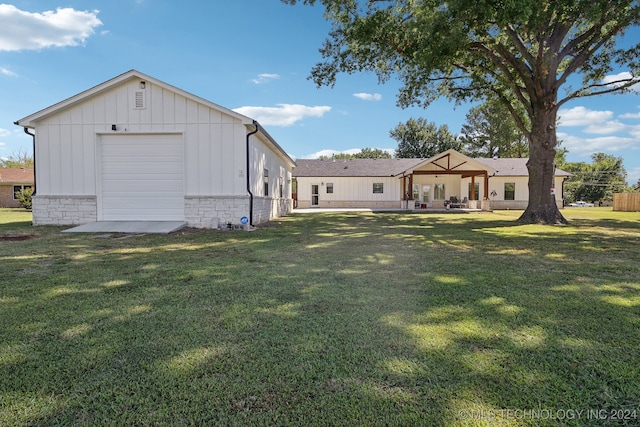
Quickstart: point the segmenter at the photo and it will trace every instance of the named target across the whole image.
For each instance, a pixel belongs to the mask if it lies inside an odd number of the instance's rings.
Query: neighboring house
[[[526,166],[527,159],[492,159],[470,158],[454,150],[448,150],[429,159],[386,159],[314,160],[298,159],[294,175],[297,186],[297,208],[321,207],[348,208],[388,208],[392,209],[445,208],[445,202],[455,197],[461,202],[467,197],[466,206],[470,208],[493,209],[525,209],[528,203],[528,172]],[[555,180],[555,195],[558,206],[563,207],[562,186],[564,179],[571,175],[566,172],[557,169]]]
[[[16,196],[18,192],[24,189],[33,187],[34,179],[34,170],[31,168],[0,168],[0,208],[7,208],[22,207]]]
[[[52,224],[80,224],[96,221],[156,220],[185,221],[189,227],[216,228],[248,221],[258,224],[289,213],[292,209],[291,180],[294,162],[265,130],[254,120],[134,70],[132,70],[20,120],[15,124],[35,131],[34,144],[37,178],[37,194],[33,199],[33,225]]]

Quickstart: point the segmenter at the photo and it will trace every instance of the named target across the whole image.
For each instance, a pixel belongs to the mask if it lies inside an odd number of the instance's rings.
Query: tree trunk
[[[555,125],[556,121],[556,109],[546,109],[542,106],[536,110],[537,114],[532,121],[532,129],[527,166],[529,174],[528,186],[529,190],[529,199],[527,208],[517,222],[535,224],[567,224],[568,222],[561,214],[551,189],[554,187],[556,146],[557,142]],[[561,188],[554,190],[560,192]]]

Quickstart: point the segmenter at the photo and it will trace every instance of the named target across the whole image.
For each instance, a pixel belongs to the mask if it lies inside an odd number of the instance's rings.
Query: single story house
[[[211,228],[260,223],[288,214],[292,208],[291,184],[294,162],[257,121],[189,93],[135,70],[132,70],[15,122],[33,137],[36,175],[33,217],[33,224],[73,225],[97,221],[184,221],[190,227]]]
[[[486,209],[526,209],[528,202],[528,172],[526,165],[528,158],[495,159],[471,158],[451,149],[428,159],[368,159],[336,160],[298,159],[294,174],[297,187],[295,197],[297,208],[385,208],[392,209],[443,208],[454,199],[468,208]],[[558,169],[555,176],[555,196],[558,206],[563,207],[562,184],[571,174]]]
[[[9,208],[22,207],[16,196],[18,192],[24,189],[33,187],[34,179],[34,170],[31,168],[0,168],[0,208]]]

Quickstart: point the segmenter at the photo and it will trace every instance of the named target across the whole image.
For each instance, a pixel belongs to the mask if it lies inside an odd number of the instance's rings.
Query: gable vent
[[[134,104],[134,109],[145,109],[146,107],[146,95],[145,91],[135,91],[134,97],[135,95]]]

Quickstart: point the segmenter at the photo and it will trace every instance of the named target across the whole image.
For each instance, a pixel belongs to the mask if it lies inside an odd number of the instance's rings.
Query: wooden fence
[[[640,193],[615,193],[613,200],[613,211],[619,211],[636,212],[640,211]]]

